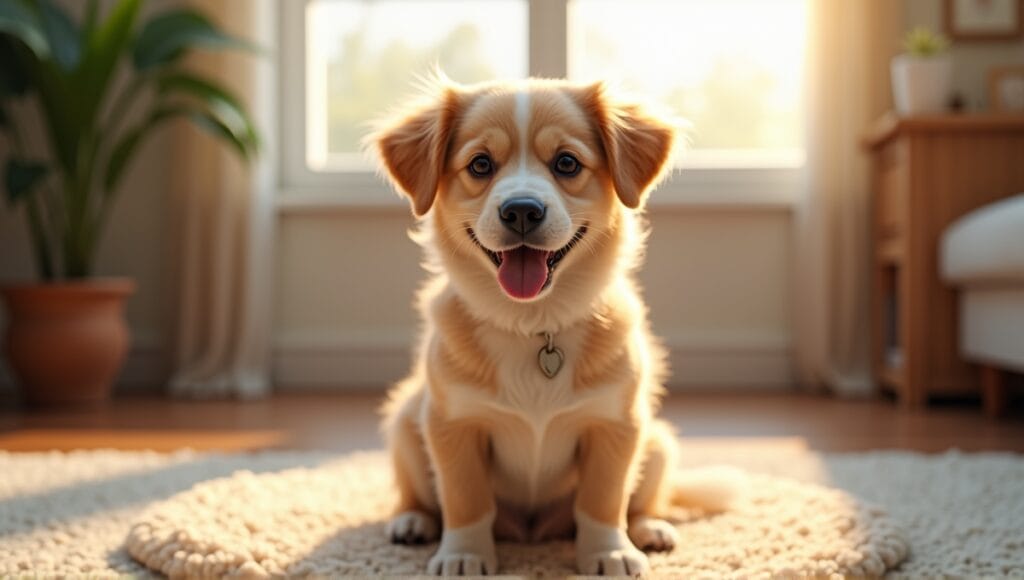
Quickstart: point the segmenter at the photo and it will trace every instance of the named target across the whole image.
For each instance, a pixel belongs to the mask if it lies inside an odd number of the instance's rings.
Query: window
[[[802,76],[805,45],[806,0],[633,0],[627,3],[615,0],[572,0],[569,4],[568,78],[583,80],[611,78],[627,90],[640,93],[663,104],[691,123],[689,164],[733,165],[798,163],[802,156],[803,132],[802,105]]]
[[[306,87],[307,165],[314,170],[358,168],[362,160],[359,151],[367,120],[376,117],[412,92],[418,79],[430,73],[435,65],[458,82],[470,83],[501,78],[521,78],[527,76],[527,3],[523,0],[493,0],[482,2],[459,0],[312,0],[307,5],[305,17],[307,34]]]
[[[689,147],[680,160],[684,168],[667,188],[684,197],[703,194],[713,202],[731,199],[792,199],[803,161],[803,76],[808,0],[446,0],[290,0],[282,3],[282,154],[284,183],[289,193],[318,193],[319,197],[377,200],[382,186],[358,148],[368,122],[416,91],[414,85],[437,65],[455,81],[468,82],[533,75],[562,76],[581,81],[603,79],[662,105],[690,122]]]

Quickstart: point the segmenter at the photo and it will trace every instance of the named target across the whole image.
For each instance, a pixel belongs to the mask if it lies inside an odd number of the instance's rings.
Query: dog
[[[676,140],[675,124],[642,106],[617,99],[605,85],[535,79],[464,86],[442,79],[419,101],[378,125],[367,140],[393,186],[408,198],[420,226],[413,236],[425,249],[430,277],[417,299],[424,326],[411,375],[393,388],[383,409],[383,429],[390,451],[400,503],[387,531],[396,543],[441,542],[427,566],[427,574],[473,575],[498,573],[495,539],[535,541],[575,535],[577,566],[582,574],[641,575],[650,568],[644,550],[671,550],[678,541],[676,529],[663,518],[669,504],[689,500],[672,476],[677,450],[672,428],[655,417],[666,371],[664,350],[650,332],[646,311],[633,275],[643,253],[645,233],[642,211],[648,194],[669,170]],[[729,501],[728,494],[712,489],[696,500],[711,508]]]

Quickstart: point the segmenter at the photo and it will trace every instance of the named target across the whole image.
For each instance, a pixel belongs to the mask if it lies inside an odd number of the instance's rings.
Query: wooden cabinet
[[[921,406],[933,395],[971,393],[979,390],[978,372],[959,356],[956,293],[940,279],[939,244],[944,229],[963,214],[988,203],[1024,191],[1024,115],[943,115],[899,118],[890,115],[880,120],[864,139],[865,148],[871,153],[873,169],[872,270],[872,355],[876,380],[882,388],[894,390],[904,405]]]

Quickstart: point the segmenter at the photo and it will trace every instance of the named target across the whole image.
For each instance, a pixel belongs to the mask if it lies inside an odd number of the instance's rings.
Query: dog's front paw
[[[647,573],[650,567],[647,556],[632,545],[619,549],[587,554],[579,554],[577,558],[579,570],[582,574],[589,575],[620,576],[641,576]]]
[[[576,515],[577,530],[576,539],[577,561],[579,572],[586,575],[625,576],[641,576],[649,571],[649,562],[647,556],[633,545],[625,530],[619,527],[600,522],[577,510]]]
[[[439,552],[428,562],[427,572],[432,575],[455,576],[474,576],[495,574],[497,566],[495,558],[471,553],[460,553],[448,554]]]
[[[496,549],[492,532],[495,516],[494,511],[473,524],[454,528],[445,528],[437,551],[428,563],[427,573],[433,575],[455,576],[493,574],[497,573],[497,562]]]
[[[420,511],[407,511],[398,514],[388,523],[387,534],[393,543],[402,544],[423,544],[437,540],[440,531],[436,518]]]
[[[678,532],[672,524],[662,519],[650,517],[637,517],[629,523],[628,535],[635,546],[645,551],[670,551],[674,549],[678,540]]]

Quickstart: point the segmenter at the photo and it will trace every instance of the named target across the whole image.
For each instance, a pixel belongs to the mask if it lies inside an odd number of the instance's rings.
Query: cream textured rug
[[[77,576],[147,575],[150,568],[175,576],[296,574],[330,575],[419,574],[433,547],[392,546],[385,541],[382,522],[391,499],[385,462],[378,452],[341,457],[322,453],[266,453],[250,455],[159,454],[103,451],[66,454],[0,454],[0,575]],[[733,511],[716,515],[678,512],[682,544],[674,553],[651,557],[658,577],[864,575],[977,577],[1024,576],[1024,458],[1008,454],[947,454],[936,456],[901,453],[820,455],[805,451],[701,445],[687,447],[687,464],[728,463],[744,467],[751,475],[751,493]],[[571,543],[559,542],[533,546],[499,544],[502,572],[536,576],[559,576],[572,573]]]

